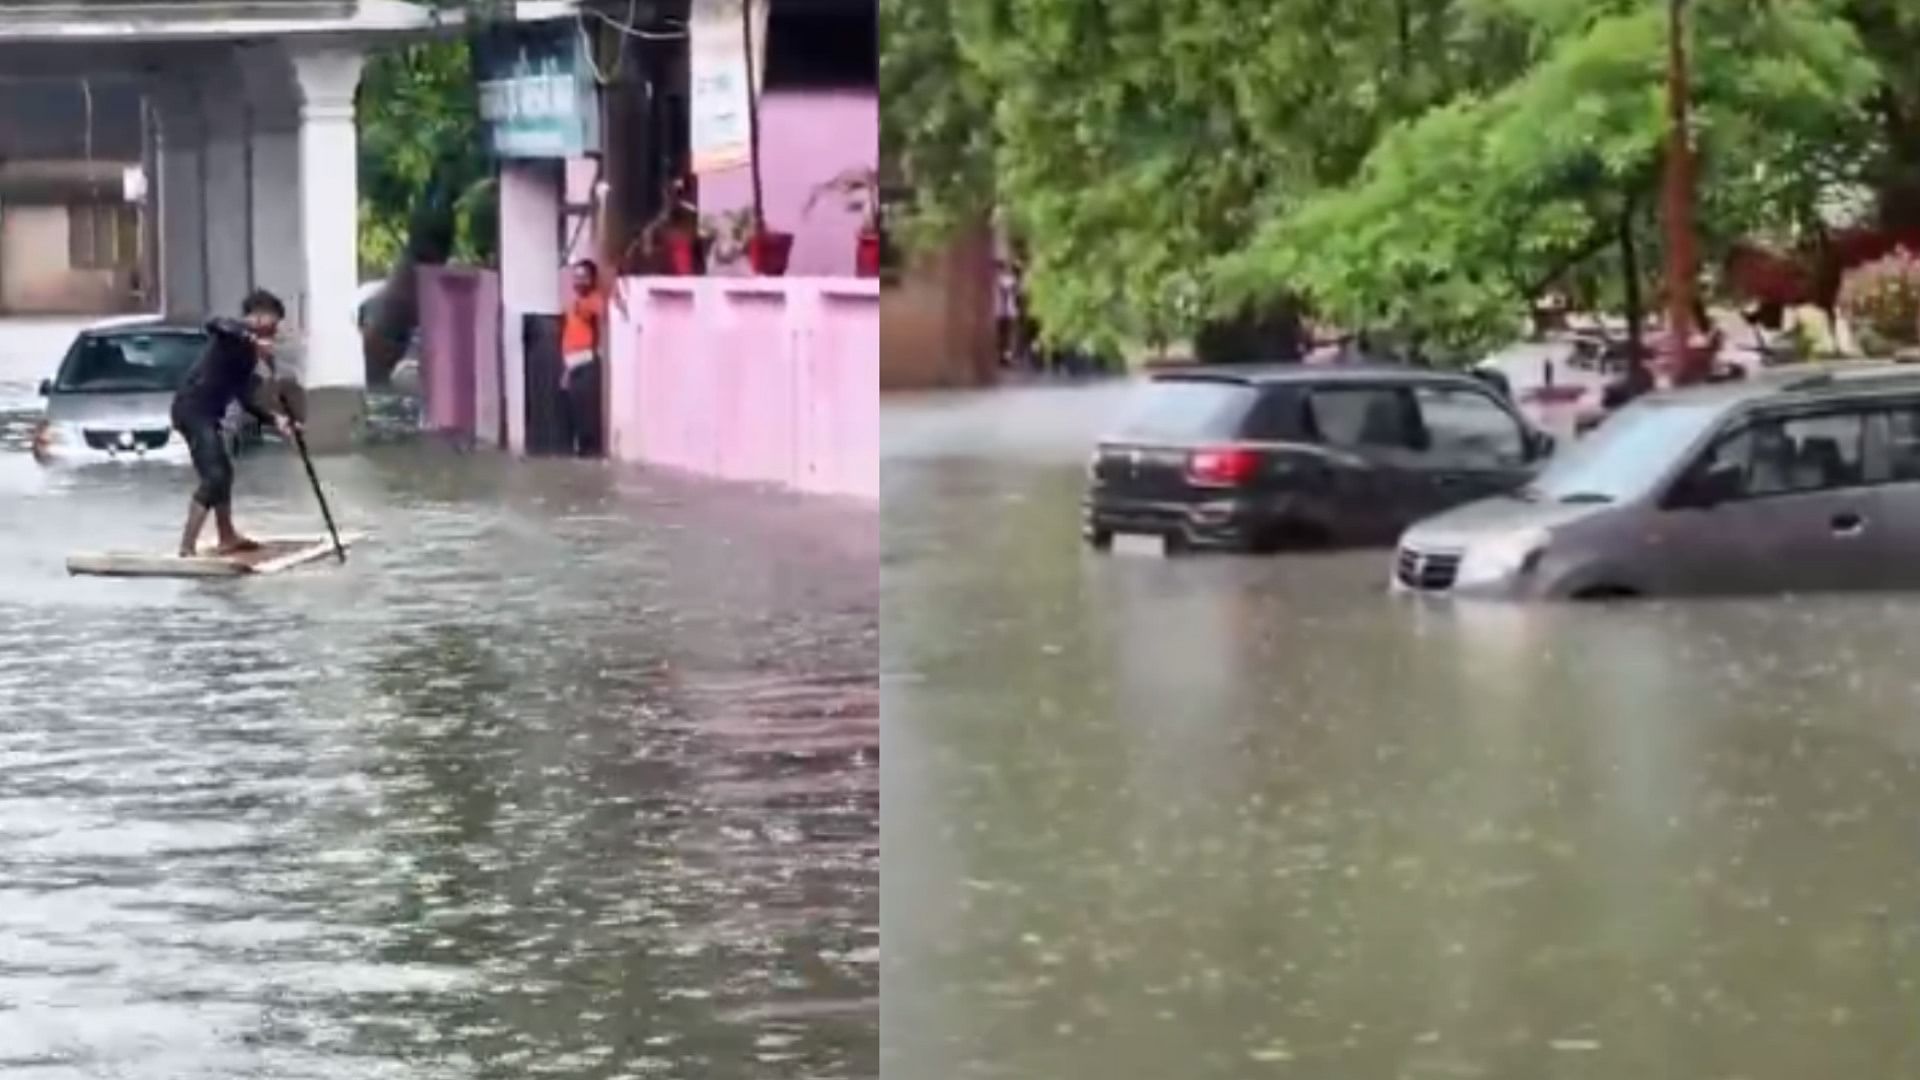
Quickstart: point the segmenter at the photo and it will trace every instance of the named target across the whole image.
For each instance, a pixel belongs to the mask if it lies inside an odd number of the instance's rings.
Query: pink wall
[[[425,266],[418,271],[421,342],[422,426],[426,430],[476,439],[484,444],[497,444],[501,437],[501,398],[500,287],[498,275],[488,271]]]
[[[808,204],[819,187],[851,169],[877,167],[879,134],[879,103],[874,92],[769,92],[760,104],[762,175],[768,224],[772,228],[797,235],[789,273],[798,276],[853,276],[860,216],[845,209],[846,198],[827,194],[808,213]],[[751,173],[746,167],[700,177],[702,215],[716,215],[751,204]]]
[[[879,487],[879,284],[857,279],[639,278],[622,281],[622,303],[614,304],[608,395],[608,453],[617,460],[661,465],[729,480],[765,483],[811,493],[877,498]]]

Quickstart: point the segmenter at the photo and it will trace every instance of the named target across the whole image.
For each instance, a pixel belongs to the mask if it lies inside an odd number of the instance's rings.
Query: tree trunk
[[[454,203],[446,176],[437,180],[411,220],[407,247],[391,271],[362,333],[369,385],[383,385],[389,382],[395,369],[406,356],[419,322],[417,272],[420,267],[444,265],[451,257],[456,229]]]

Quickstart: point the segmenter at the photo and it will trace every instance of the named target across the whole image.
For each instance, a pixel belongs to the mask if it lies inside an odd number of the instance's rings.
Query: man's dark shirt
[[[202,355],[189,370],[175,395],[172,407],[172,418],[177,426],[222,422],[232,402],[238,402],[263,423],[271,424],[274,418],[263,400],[255,379],[257,352],[248,328],[240,322],[229,319],[214,319],[206,325],[211,339]]]

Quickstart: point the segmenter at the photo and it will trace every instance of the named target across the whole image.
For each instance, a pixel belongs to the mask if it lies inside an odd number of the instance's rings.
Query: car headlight
[[[1530,573],[1535,569],[1547,549],[1551,539],[1549,533],[1542,529],[1528,529],[1473,542],[1468,546],[1456,580],[1463,585],[1486,584],[1503,581]]]

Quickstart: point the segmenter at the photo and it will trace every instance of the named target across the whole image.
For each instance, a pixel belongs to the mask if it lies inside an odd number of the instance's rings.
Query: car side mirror
[[[1675,491],[1672,504],[1678,508],[1695,509],[1708,509],[1737,498],[1742,490],[1743,473],[1738,465],[1722,465],[1705,471],[1690,474]]]
[[[44,398],[51,397],[53,389],[52,379],[43,379],[40,383],[38,389],[38,395]]]

